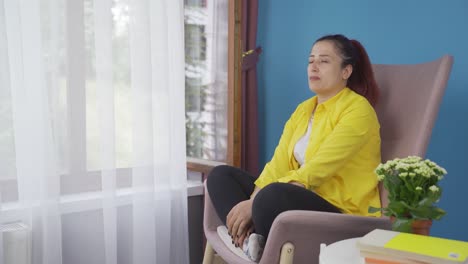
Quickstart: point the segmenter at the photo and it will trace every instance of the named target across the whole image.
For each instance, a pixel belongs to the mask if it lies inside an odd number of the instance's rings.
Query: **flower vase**
[[[432,227],[432,220],[414,220],[411,227],[412,227],[412,233],[416,234],[429,236],[431,225]]]
[[[430,232],[430,229],[432,225],[432,220],[428,219],[418,219],[413,221],[411,225],[411,233],[420,235],[424,235],[429,236]],[[390,218],[392,225],[394,222],[396,217],[392,216]]]

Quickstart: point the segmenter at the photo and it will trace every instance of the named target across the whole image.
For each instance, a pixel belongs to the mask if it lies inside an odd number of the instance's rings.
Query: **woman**
[[[233,244],[237,247],[242,246],[246,254],[254,261],[258,261],[261,256],[265,240],[276,216],[287,210],[309,210],[360,215],[368,215],[368,206],[380,207],[377,177],[373,171],[380,162],[380,145],[379,124],[374,108],[378,95],[378,90],[367,53],[358,41],[349,39],[342,35],[328,35],[317,40],[312,48],[307,69],[309,88],[317,95],[300,104],[285,125],[284,130],[273,157],[256,180],[246,172],[230,166],[220,166],[213,169],[207,180],[207,188],[214,206],[220,218],[226,225]]]

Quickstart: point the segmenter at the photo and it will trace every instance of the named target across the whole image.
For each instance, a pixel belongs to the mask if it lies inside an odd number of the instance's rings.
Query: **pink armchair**
[[[410,155],[416,155],[424,157],[443,94],[446,87],[453,62],[453,56],[445,55],[439,59],[428,63],[409,65],[373,65],[374,72],[381,92],[381,96],[377,108],[377,113],[381,124],[382,154],[382,161]],[[376,228],[391,229],[390,221],[385,217],[377,218],[308,211],[288,211],[279,215],[275,220],[270,231],[266,246],[260,263],[300,263],[317,264],[321,243],[329,244],[344,239],[362,236]],[[237,256],[226,247],[217,234],[216,228],[222,224],[217,216],[205,187],[204,230],[207,240],[204,260],[204,264],[212,263],[215,252],[228,263],[252,263]],[[381,187],[381,200],[383,205],[387,205],[387,194]]]

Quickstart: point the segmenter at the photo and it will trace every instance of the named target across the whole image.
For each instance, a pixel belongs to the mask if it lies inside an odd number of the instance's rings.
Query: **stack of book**
[[[447,239],[428,236],[417,235],[384,230],[376,229],[366,235],[358,240],[357,245],[360,251],[361,256],[365,259],[365,264],[456,264],[468,264],[468,242]]]

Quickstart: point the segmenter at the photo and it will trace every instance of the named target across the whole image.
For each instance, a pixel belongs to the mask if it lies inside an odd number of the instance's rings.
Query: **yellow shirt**
[[[359,215],[381,215],[368,213],[368,206],[380,207],[380,202],[377,177],[374,171],[381,161],[379,124],[377,116],[373,108],[366,99],[348,88],[345,88],[336,95],[323,103],[317,105],[317,96],[312,97],[300,104],[285,125],[284,130],[272,159],[265,167],[259,178],[255,181],[255,185],[261,188],[273,182],[285,182],[296,181],[305,185],[307,189],[312,190],[345,213]],[[305,155],[305,163],[300,167],[294,156],[293,151],[296,143],[305,133],[313,110],[316,106],[313,127]]]

